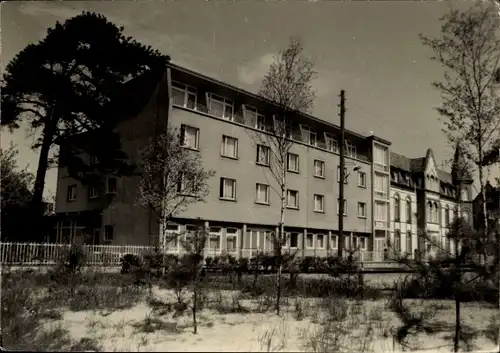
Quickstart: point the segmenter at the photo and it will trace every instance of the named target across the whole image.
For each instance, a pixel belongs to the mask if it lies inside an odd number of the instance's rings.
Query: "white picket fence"
[[[70,248],[70,244],[36,243],[6,243],[0,242],[0,263],[4,265],[23,266],[52,265],[56,264],[58,259],[67,254]],[[119,266],[121,257],[125,254],[134,254],[140,256],[152,251],[154,247],[135,245],[83,245],[83,249],[86,259],[86,264],[92,266]]]

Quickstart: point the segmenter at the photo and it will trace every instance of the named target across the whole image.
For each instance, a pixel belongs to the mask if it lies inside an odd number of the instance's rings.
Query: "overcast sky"
[[[442,132],[439,117],[434,108],[440,104],[439,94],[429,84],[443,75],[438,64],[429,60],[430,51],[421,45],[417,34],[439,35],[439,18],[452,7],[456,8],[465,6],[463,1],[433,1],[421,2],[391,1],[381,2],[311,1],[281,2],[241,1],[225,2],[185,0],[173,2],[151,2],[147,1],[115,2],[108,1],[98,2],[10,2],[1,4],[2,67],[27,45],[43,38],[48,28],[85,10],[102,13],[113,23],[125,26],[125,33],[171,56],[173,62],[251,91],[257,91],[273,55],[288,42],[289,36],[298,35],[303,39],[305,52],[315,60],[318,77],[315,83],[317,97],[313,114],[323,119],[339,124],[337,103],[340,89],[346,90],[347,101],[346,127],[362,134],[374,134],[391,141],[393,151],[411,157],[424,156],[427,148],[432,148],[438,165],[452,157],[452,152]],[[2,147],[13,141],[20,148],[20,165],[28,165],[34,173],[38,163],[38,152],[29,150],[33,138],[27,138],[25,128],[12,134],[2,133]],[[56,169],[47,174],[46,197],[55,194]],[[500,177],[498,167],[493,173]]]

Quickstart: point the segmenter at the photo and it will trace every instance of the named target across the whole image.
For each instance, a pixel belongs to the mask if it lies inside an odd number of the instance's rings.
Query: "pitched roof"
[[[391,152],[391,167],[403,170],[408,172],[415,173],[422,173],[425,169],[426,157],[413,158],[409,158],[399,154]],[[437,168],[438,177],[441,181],[445,183],[452,184],[452,180],[451,173],[442,170]],[[427,155],[430,153],[427,151]]]

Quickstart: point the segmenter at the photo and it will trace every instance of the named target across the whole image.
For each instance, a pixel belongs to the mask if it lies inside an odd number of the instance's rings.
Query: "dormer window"
[[[277,115],[273,115],[273,133],[277,136],[285,136],[285,138],[291,139],[292,136],[291,131],[291,127],[289,119],[283,118]]]
[[[223,119],[232,121],[234,116],[234,102],[228,99],[217,95],[212,93],[208,93],[207,101],[208,103],[208,109],[210,114]]]
[[[338,153],[339,151],[338,147],[338,143],[336,139],[331,135],[327,133],[324,133],[325,143],[326,149],[332,152]]]
[[[346,150],[346,155],[352,158],[357,158],[357,150],[356,146],[352,144],[348,141],[346,140],[345,144]]]
[[[196,109],[197,96],[197,92],[196,88],[177,82],[172,82],[172,91],[173,105],[178,106],[184,107],[190,109]]]
[[[266,117],[262,114],[255,108],[250,106],[245,105],[244,108],[245,120],[247,120],[249,125],[250,125],[259,130],[265,131],[266,129]]]
[[[304,142],[310,145],[315,146],[317,145],[317,135],[315,131],[308,126],[304,125],[300,125],[301,132],[302,136]]]

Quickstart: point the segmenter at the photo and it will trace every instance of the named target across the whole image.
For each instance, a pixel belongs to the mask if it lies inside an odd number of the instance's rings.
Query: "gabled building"
[[[461,206],[457,198],[457,182],[453,180],[453,174],[438,168],[432,151],[428,149],[425,157],[415,158],[408,158],[391,152],[391,238],[396,248],[403,252],[411,253],[417,251],[421,254],[433,254],[441,247],[454,252],[453,245],[446,236],[451,223],[459,214],[468,222],[472,223],[472,179],[463,180],[461,191]]]
[[[489,226],[491,227],[495,225],[495,222],[500,222],[500,187],[495,187],[488,181],[485,186],[486,208],[486,213],[488,221]],[[476,197],[473,202],[474,226],[475,229],[479,229],[484,228],[484,224],[485,224],[482,210],[483,204],[482,200],[483,200],[481,193],[479,193]]]

